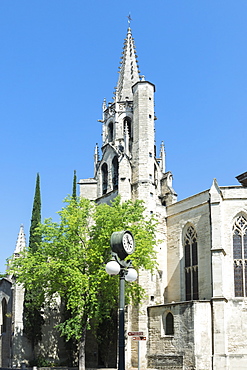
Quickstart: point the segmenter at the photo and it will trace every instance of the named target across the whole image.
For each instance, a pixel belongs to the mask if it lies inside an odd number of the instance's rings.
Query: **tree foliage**
[[[44,319],[42,313],[42,303],[40,303],[39,296],[36,291],[26,289],[25,291],[24,298],[23,319],[24,333],[31,343],[33,354],[34,359],[35,357],[34,350],[35,346],[41,341],[42,337],[42,326],[44,323]],[[35,301],[38,299],[39,304]]]
[[[110,317],[113,306],[118,307],[118,296],[119,282],[116,277],[110,277],[105,271],[105,264],[110,260],[110,237],[112,232],[127,229],[131,231],[135,237],[136,249],[131,258],[134,268],[140,268],[151,269],[155,268],[155,223],[153,219],[148,220],[143,216],[144,208],[140,201],[122,203],[118,197],[110,206],[106,204],[96,205],[92,202],[84,198],[76,199],[72,197],[65,200],[66,206],[59,212],[60,222],[56,223],[50,219],[46,220],[38,229],[42,236],[42,241],[35,252],[30,250],[25,254],[25,258],[21,258],[15,261],[14,269],[18,280],[29,290],[35,290],[37,294],[37,307],[50,299],[57,293],[63,298],[70,313],[65,321],[59,325],[60,332],[68,340],[72,338],[79,343],[85,343],[85,331],[90,328],[90,324],[92,317],[95,325]],[[142,288],[136,283],[126,284],[126,294],[139,302],[143,293]]]

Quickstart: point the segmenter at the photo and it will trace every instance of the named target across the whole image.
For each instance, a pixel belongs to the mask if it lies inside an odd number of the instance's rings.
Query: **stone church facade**
[[[146,295],[140,307],[126,307],[126,331],[143,331],[147,339],[139,344],[141,368],[176,370],[209,369],[221,370],[230,369],[247,369],[247,188],[247,172],[237,177],[240,183],[238,186],[219,186],[216,179],[213,180],[211,188],[181,201],[177,201],[177,196],[172,185],[173,174],[166,169],[164,144],[157,150],[155,143],[155,121],[154,100],[155,86],[140,75],[132,32],[129,27],[124,43],[118,81],[113,100],[110,104],[104,100],[102,118],[102,137],[101,156],[98,144],[94,153],[94,177],[79,181],[80,195],[100,203],[109,203],[120,193],[122,201],[140,199],[144,201],[147,215],[153,215],[158,219],[157,238],[160,242],[157,247],[158,271],[154,274],[142,270],[138,278],[140,283],[146,290]],[[126,335],[126,368],[138,367],[138,344]],[[7,292],[11,284],[7,279],[2,279],[0,292],[1,304],[1,324],[7,331],[6,312],[9,300]],[[3,333],[0,342],[3,367],[5,348]],[[22,326],[14,320],[13,326]]]
[[[149,329],[148,358],[149,367],[154,368],[170,364],[182,369],[247,369],[247,337],[245,328],[247,320],[246,280],[247,222],[247,187],[243,186],[219,187],[215,179],[210,189],[194,196],[171,205],[167,207],[167,285],[164,296],[164,304],[148,307],[148,325]]]
[[[30,356],[30,346],[27,340],[23,335],[23,312],[24,290],[21,285],[16,285],[13,277],[9,276],[0,280],[0,323],[1,327],[0,346],[0,351],[1,355],[0,360],[0,367],[8,368],[9,367],[20,367],[22,362]],[[21,226],[19,232],[15,249],[13,254],[13,258],[19,258],[20,254],[26,247],[26,239],[23,226]]]
[[[158,226],[157,239],[162,240],[157,249],[159,268],[156,276],[144,271],[139,275],[139,282],[146,290],[147,296],[139,310],[128,307],[128,331],[143,331],[147,337],[146,343],[140,343],[141,367],[160,369],[247,369],[247,336],[245,328],[247,321],[247,303],[245,287],[247,283],[247,174],[239,176],[240,186],[220,187],[215,178],[210,189],[178,202],[176,194],[172,186],[172,175],[165,167],[165,144],[161,143],[159,153],[156,153],[155,136],[154,85],[139,74],[134,41],[129,27],[124,44],[118,81],[113,102],[103,104],[102,129],[102,157],[96,145],[94,159],[94,178],[80,180],[80,194],[99,203],[105,202],[109,203],[119,193],[123,200],[143,199],[148,214],[154,214],[159,221]],[[137,366],[137,344],[127,337],[127,367]]]

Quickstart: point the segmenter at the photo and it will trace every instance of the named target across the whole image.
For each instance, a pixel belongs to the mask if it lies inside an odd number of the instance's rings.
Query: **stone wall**
[[[0,361],[0,367],[10,367],[11,365],[12,348],[11,337],[11,325],[12,319],[11,315],[12,309],[12,292],[11,288],[12,286],[11,282],[7,279],[3,278],[0,282],[0,327],[1,331],[0,336],[0,354],[1,352]],[[5,302],[7,304],[4,309]]]
[[[162,305],[148,308],[148,313],[149,319],[148,326],[149,330],[148,351],[148,367],[151,368],[168,370],[179,369],[184,369],[188,370],[197,369],[211,369],[211,313],[210,302],[206,301],[192,301],[190,302],[184,302]],[[165,335],[165,317],[170,311],[173,315],[174,319],[174,335]]]
[[[198,257],[199,299],[211,299],[211,231],[210,220],[209,197],[208,191],[201,193],[167,207],[167,287],[165,293],[165,303],[172,302],[185,301],[185,284],[184,261],[184,248],[183,243],[184,231],[188,225],[192,225],[195,230],[197,235]]]

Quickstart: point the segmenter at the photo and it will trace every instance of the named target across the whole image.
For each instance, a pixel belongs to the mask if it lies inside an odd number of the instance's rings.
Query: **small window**
[[[165,335],[174,335],[174,318],[172,313],[170,312],[166,315],[165,326]]]
[[[173,336],[174,334],[174,317],[172,313],[170,312],[164,312],[162,315],[162,336]]]

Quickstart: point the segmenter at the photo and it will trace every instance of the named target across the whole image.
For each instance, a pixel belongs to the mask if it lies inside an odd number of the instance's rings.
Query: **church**
[[[177,193],[173,188],[173,174],[166,169],[165,149],[162,141],[157,149],[155,142],[155,117],[154,103],[155,85],[140,74],[132,31],[129,26],[124,43],[117,84],[112,102],[104,101],[102,112],[102,142],[100,148],[97,144],[94,153],[94,177],[79,180],[80,195],[98,203],[109,203],[119,194],[123,201],[140,199],[144,201],[147,215],[154,215],[158,221],[157,230],[157,259],[159,266],[155,274],[141,270],[138,278],[140,284],[146,289],[146,295],[139,307],[126,306],[126,367],[127,369],[138,367],[152,369],[203,370],[247,369],[247,191],[247,172],[237,176],[239,186],[219,186],[216,179],[212,179],[212,188],[177,202]],[[16,290],[9,278],[3,278],[0,283],[1,367],[13,367],[14,351],[20,351],[25,356],[24,350],[13,346],[17,335],[21,336],[22,320],[16,302],[21,302],[23,292]],[[142,331],[147,340],[137,343],[127,333],[132,331]],[[13,312],[11,327],[12,337],[9,333],[7,313]],[[15,254],[23,247],[19,235]],[[96,360],[90,367],[97,368],[98,364]]]

